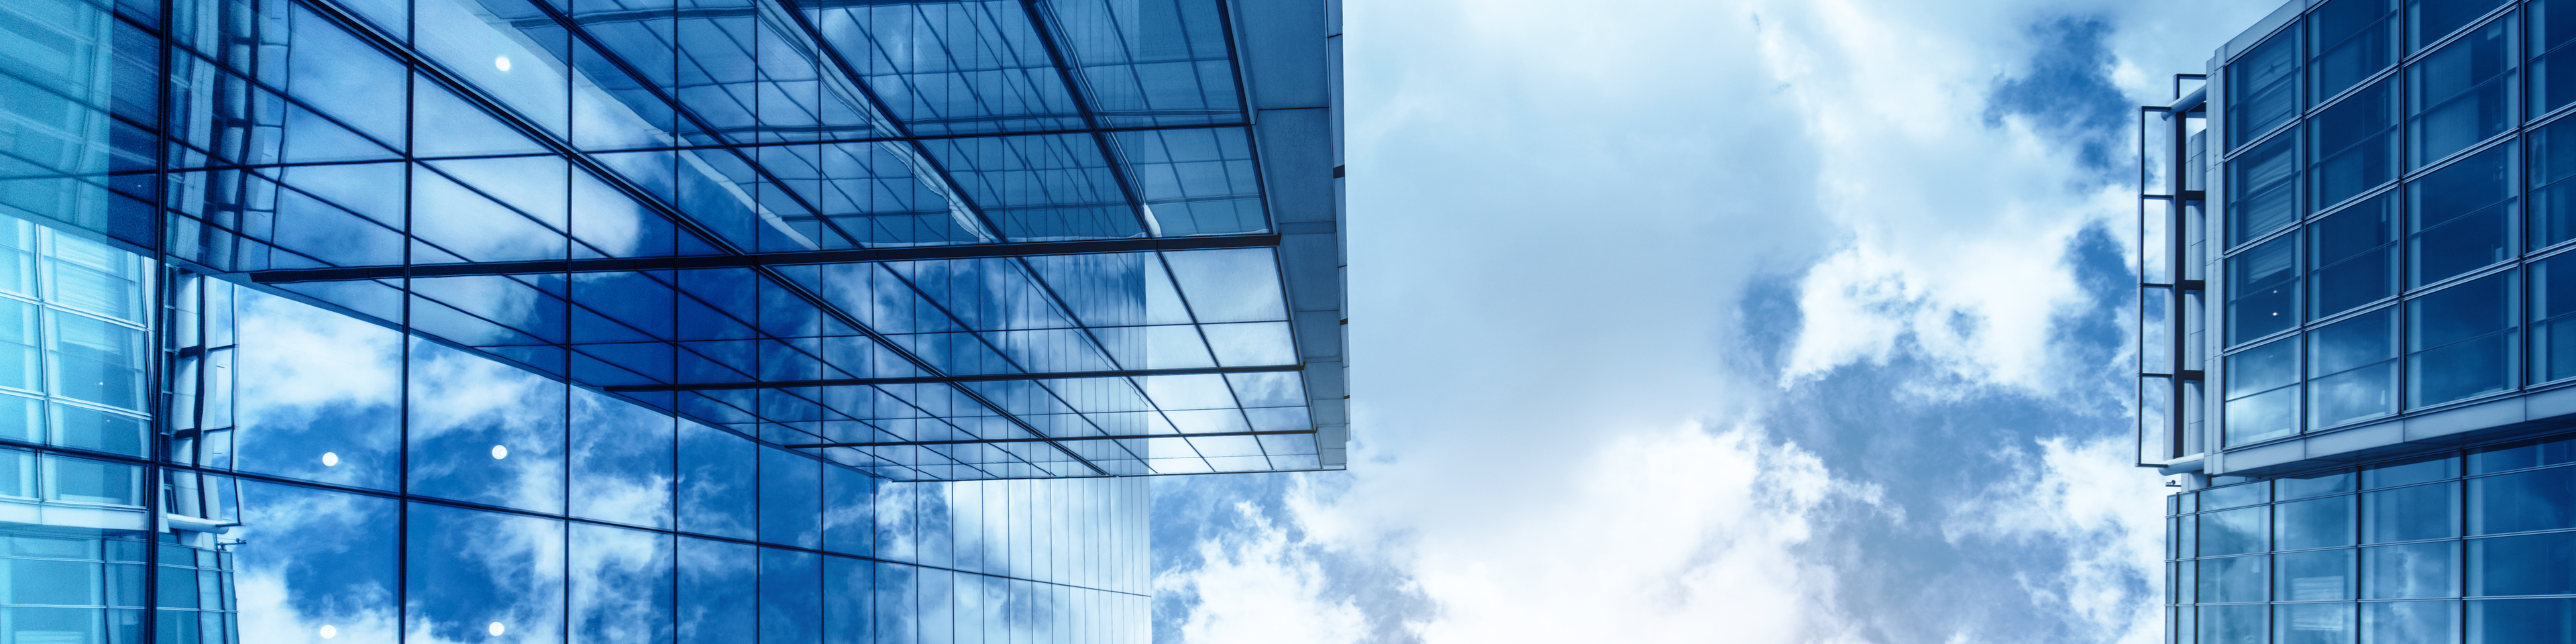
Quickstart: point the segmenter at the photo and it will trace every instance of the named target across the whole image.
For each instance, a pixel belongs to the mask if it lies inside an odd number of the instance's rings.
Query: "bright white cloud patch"
[[[2071,545],[2063,576],[2023,581],[2035,604],[2061,610],[2125,644],[2147,644],[2158,640],[2158,603],[2138,597],[2140,583],[2162,580],[2156,564],[2163,559],[2163,497],[2149,493],[2162,478],[2152,471],[2129,466],[2127,443],[2109,438],[2080,442],[2059,438],[2042,441],[2036,454],[2016,448],[1998,455],[1998,463],[2013,475],[1954,505],[1951,516],[1940,525],[1950,542],[1971,548],[2016,548],[2038,543]]]
[[[1186,642],[1378,642],[1391,634],[1366,632],[1360,610],[1325,577],[1319,559],[1331,558],[1401,575],[1420,592],[1439,601],[1439,610],[1404,623],[1400,634],[1431,642],[1703,641],[1713,633],[1743,643],[1841,641],[1845,636],[1823,608],[1835,577],[1797,551],[1813,534],[1818,513],[1832,505],[1871,507],[1881,502],[1878,488],[1836,479],[1812,455],[1792,444],[1777,444],[1752,427],[1717,431],[1690,426],[1630,434],[1596,445],[1559,471],[1569,494],[1531,502],[1500,521],[1423,523],[1386,520],[1414,508],[1414,499],[1369,496],[1365,488],[1326,490],[1301,484],[1288,496],[1286,515],[1305,529],[1298,539],[1241,503],[1235,509],[1250,525],[1241,535],[1200,542],[1201,566],[1160,575],[1157,592],[1193,591],[1202,600],[1178,628]]]
[[[1241,540],[1206,540],[1197,545],[1204,566],[1186,572],[1159,574],[1154,581],[1156,593],[1194,592],[1205,598],[1199,609],[1184,617],[1178,629],[1188,641],[1297,644],[1363,641],[1367,635],[1365,618],[1350,600],[1329,598],[1325,574],[1313,557],[1301,549],[1291,549],[1288,532],[1266,521],[1249,503],[1238,503],[1234,510],[1252,525]]]

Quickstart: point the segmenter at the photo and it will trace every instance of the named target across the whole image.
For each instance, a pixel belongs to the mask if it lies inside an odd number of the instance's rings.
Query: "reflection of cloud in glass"
[[[571,625],[572,642],[583,644],[669,641],[672,636],[673,607],[671,600],[673,549],[670,535],[602,526],[577,524],[572,526],[570,559]]]
[[[333,642],[388,643],[395,640],[394,597],[396,566],[391,547],[395,542],[396,504],[388,499],[284,485],[242,482],[243,522],[225,536],[244,541],[234,549],[238,563],[236,590],[244,642]]]
[[[410,505],[406,611],[409,616],[405,641],[421,644],[452,642],[492,642],[487,631],[491,623],[503,623],[511,639],[497,641],[529,643],[561,641],[565,583],[564,524],[560,521],[416,503]]]
[[[272,295],[241,288],[237,306],[240,343],[236,396],[238,467],[242,470],[381,489],[392,489],[398,470],[400,365],[401,347],[396,331]]]
[[[549,512],[560,511],[562,504],[562,449],[566,387],[563,383],[429,341],[412,342],[411,473],[415,493]]]
[[[577,516],[640,525],[667,528],[672,526],[674,419],[643,407],[587,389],[572,390],[571,512]]]

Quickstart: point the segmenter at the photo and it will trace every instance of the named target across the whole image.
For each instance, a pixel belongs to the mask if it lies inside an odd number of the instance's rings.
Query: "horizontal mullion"
[[[1057,442],[1215,437],[1315,434],[1315,430],[1274,430],[1268,431],[1211,432],[1199,433],[1085,436],[1061,436],[1041,438],[1009,438],[929,441],[792,444],[783,446],[792,449],[852,448],[918,446],[1006,443]]]
[[[1268,247],[1280,245],[1280,234],[1191,237],[1141,238],[1056,242],[1025,242],[720,255],[590,259],[275,270],[249,273],[254,283],[277,283],[374,280],[390,278],[600,272],[797,265],[941,259],[956,259]]]
[[[973,382],[1056,379],[1166,376],[1171,375],[1208,375],[1244,373],[1302,372],[1304,365],[1261,366],[1073,372],[960,375],[751,382],[705,383],[666,385],[623,385],[603,387],[606,391],[617,392],[702,391],[715,390],[766,389]]]

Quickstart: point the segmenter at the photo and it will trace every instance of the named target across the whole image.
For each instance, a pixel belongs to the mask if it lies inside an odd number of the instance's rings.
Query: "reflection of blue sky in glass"
[[[565,576],[564,523],[542,519],[414,502],[407,511],[405,642],[416,643],[492,641],[485,635],[507,635],[511,642],[559,642],[563,639]],[[501,633],[490,633],[496,623]]]
[[[242,633],[244,642],[320,642],[321,627],[332,627],[335,642],[396,642],[396,593],[402,590],[395,551],[382,546],[398,542],[400,504],[384,498],[276,484],[244,483],[243,527],[227,535],[250,542],[235,549],[239,563],[236,583],[243,614]]]
[[[244,471],[384,490],[395,489],[399,470],[402,343],[397,331],[256,291],[242,290],[237,304],[241,343],[236,364],[238,381],[251,384],[235,388],[237,468]]]

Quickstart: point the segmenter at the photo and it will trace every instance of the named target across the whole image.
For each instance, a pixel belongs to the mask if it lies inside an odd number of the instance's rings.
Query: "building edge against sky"
[[[2184,476],[2168,503],[2165,631],[2170,643],[2576,642],[2576,433],[2576,265],[2576,160],[2576,30],[2576,4],[2563,0],[2294,0],[2219,48],[2204,73],[2176,75],[2174,104],[2141,108],[2138,465]]]
[[[0,395],[0,642],[1138,642],[1149,637],[1145,475],[1342,469],[1346,437],[1338,1],[1330,0],[1019,0],[915,3],[764,0],[34,0],[0,10]]]

